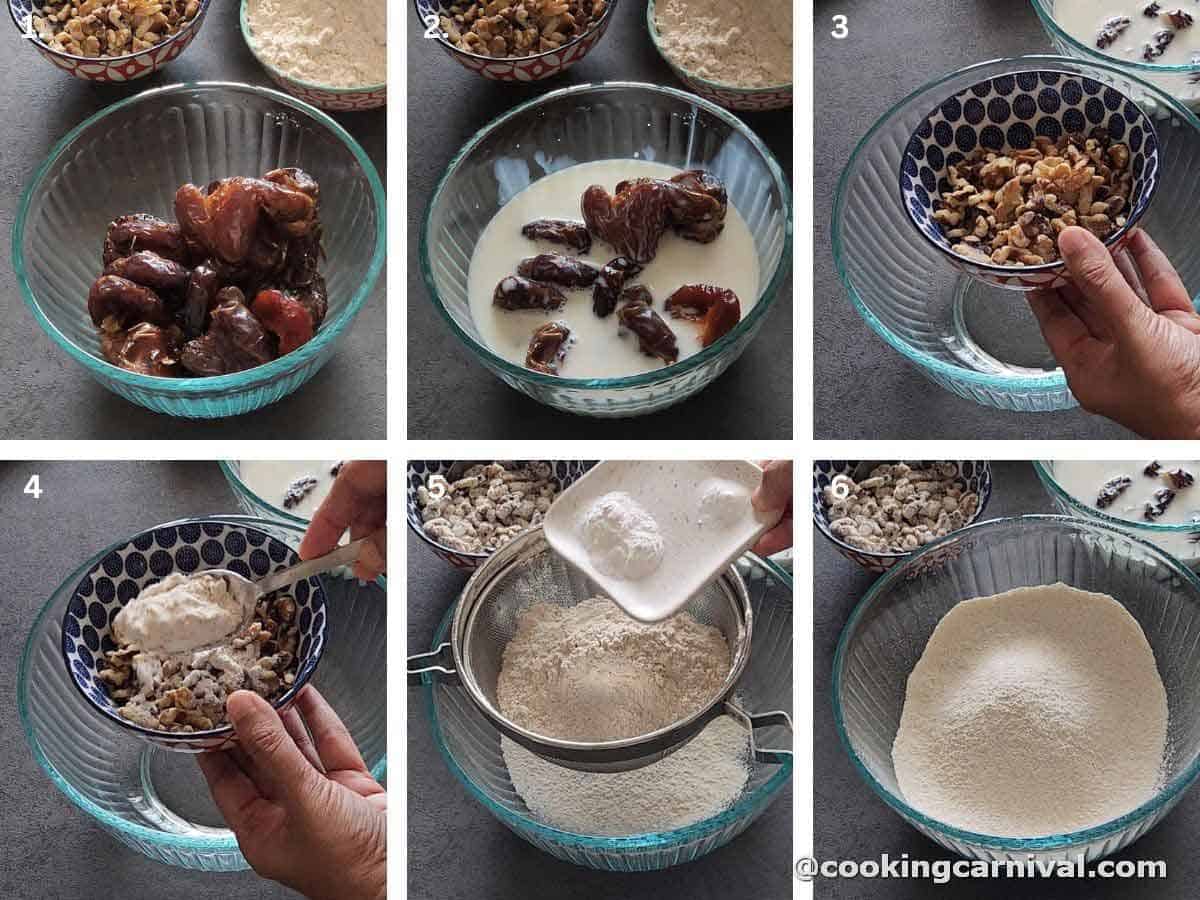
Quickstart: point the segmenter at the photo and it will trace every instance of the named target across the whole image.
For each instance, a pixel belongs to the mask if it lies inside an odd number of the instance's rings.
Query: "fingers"
[[[280,717],[288,733],[311,765],[320,772],[324,773],[324,768],[307,727],[301,716],[294,705],[280,713]]]
[[[1032,291],[1027,296],[1029,305],[1034,314],[1051,353],[1064,369],[1073,370],[1100,348],[1099,344],[1083,322],[1059,291]]]
[[[1099,239],[1083,228],[1073,226],[1064,230],[1058,239],[1058,245],[1069,273],[1078,293],[1074,311],[1093,337],[1103,341],[1111,341],[1126,334],[1138,324],[1146,311],[1136,294],[1123,277],[1108,250]]]
[[[311,792],[317,773],[291,736],[276,711],[260,696],[250,691],[238,690],[227,699],[226,708],[238,738],[239,746],[249,762],[249,775],[260,792],[268,798],[286,806]]]
[[[765,557],[789,548],[793,545],[793,519],[787,515],[777,526],[763,535],[756,544],[752,551],[760,556]]]
[[[228,750],[198,754],[197,761],[211,793],[214,801],[229,827],[237,834],[260,834],[281,820],[279,816],[282,810],[264,797],[239,765],[234,756]]]
[[[344,532],[355,522],[364,521],[375,527],[386,522],[386,463],[373,461],[352,461],[344,464],[329,493],[314,515],[299,549],[301,559],[309,559],[329,552],[336,548]]]
[[[751,501],[755,509],[764,513],[782,513],[791,501],[793,488],[792,471],[792,462],[788,460],[767,461],[764,469],[761,483],[752,496]]]
[[[1150,301],[1142,282],[1138,267],[1128,249],[1122,248],[1112,254],[1114,261],[1125,280],[1144,304],[1149,305]]]
[[[386,528],[379,528],[370,534],[370,543],[364,545],[363,551],[355,566],[355,573],[357,577],[366,581],[371,581],[386,572]]]
[[[306,685],[297,696],[296,707],[302,715],[310,730],[316,751],[326,772],[341,770],[369,773],[355,743],[342,721],[315,688]]]
[[[1194,313],[1193,305],[1189,294],[1173,265],[1145,231],[1139,228],[1135,230],[1128,244],[1129,254],[1139,270],[1141,282],[1144,287],[1152,309],[1160,314],[1169,310],[1177,310]]]

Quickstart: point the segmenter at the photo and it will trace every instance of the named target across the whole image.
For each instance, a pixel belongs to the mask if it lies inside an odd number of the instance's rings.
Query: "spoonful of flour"
[[[891,752],[900,791],[911,806],[953,827],[1006,837],[1036,837],[1093,827],[1129,812],[1151,798],[1162,780],[1168,716],[1167,695],[1151,648],[1138,622],[1112,597],[1059,584],[1016,589],[958,603],[938,623],[909,679],[901,719]]]

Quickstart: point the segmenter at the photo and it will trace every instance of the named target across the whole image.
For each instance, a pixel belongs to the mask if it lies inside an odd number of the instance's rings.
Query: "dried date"
[[[616,307],[626,281],[642,272],[643,266],[629,257],[618,256],[605,264],[600,271],[593,287],[593,311],[598,317],[603,318],[610,314]]]
[[[646,264],[654,259],[661,236],[667,229],[670,215],[668,193],[662,182],[651,180],[623,182],[624,189],[611,196],[602,186],[592,185],[586,189],[581,202],[582,215],[589,231],[613,247],[618,255],[628,257],[641,264]]]
[[[540,219],[528,223],[522,227],[522,234],[527,238],[546,241],[567,246],[582,254],[588,253],[592,245],[592,238],[585,224],[568,220],[548,219]]]
[[[143,322],[161,325],[169,324],[170,317],[162,300],[156,292],[149,288],[117,275],[101,275],[93,284],[88,295],[88,310],[94,324],[101,326],[106,322],[117,327],[108,330],[124,329]]]
[[[255,244],[261,216],[265,216],[289,236],[298,237],[308,234],[314,227],[316,219],[316,201],[306,193],[265,179],[234,177],[217,182],[205,191],[193,184],[185,184],[178,189],[175,199],[175,215],[185,236],[225,263],[237,265],[248,258]]]
[[[1162,467],[1158,461],[1153,461],[1147,464],[1143,470],[1143,474],[1148,477],[1156,477],[1160,474]]]
[[[638,284],[629,286],[623,289],[620,296],[620,302],[622,306],[631,303],[641,303],[651,308],[653,304],[653,297],[651,291],[646,286]]]
[[[546,374],[556,375],[569,347],[571,332],[565,322],[555,321],[543,324],[535,331],[530,340],[524,367]]]
[[[176,327],[162,328],[153,324],[143,322],[125,331],[120,331],[102,334],[101,341],[102,353],[110,363],[124,369],[146,375],[161,377],[173,377],[180,374],[179,356],[180,334]]]
[[[517,275],[512,275],[504,278],[498,283],[493,296],[493,304],[507,310],[537,309],[550,310],[561,308],[567,299],[554,285],[545,284]]]
[[[652,179],[639,179],[620,182],[617,186],[618,195],[624,189],[636,183],[652,183],[661,186],[668,200],[669,224],[680,237],[702,243],[709,243],[715,240],[723,230],[728,204],[727,193],[722,180],[703,170],[689,170],[677,174],[668,180]]]
[[[638,340],[639,348],[644,354],[657,357],[669,365],[678,359],[678,350],[676,337],[664,320],[645,303],[638,301],[634,301],[621,307],[618,313],[618,319],[621,326],[634,334]]]
[[[241,291],[234,287],[225,287],[218,294],[218,303],[211,313],[209,330],[202,336],[189,341],[183,346],[181,361],[185,369],[196,375],[204,376],[225,374],[245,370],[268,362],[276,356],[271,339],[259,321],[245,305]]]
[[[1132,479],[1128,476],[1117,476],[1104,483],[1099,491],[1095,504],[1098,509],[1104,509],[1111,505],[1132,483]]]
[[[1167,472],[1167,476],[1173,487],[1177,490],[1183,489],[1192,486],[1195,482],[1194,476],[1189,472],[1181,468]]]
[[[1103,22],[1097,35],[1096,46],[1100,49],[1105,49],[1115,42],[1118,37],[1130,26],[1131,20],[1124,16],[1113,16]]]
[[[1174,37],[1174,32],[1168,29],[1162,29],[1154,33],[1149,41],[1144,44],[1143,49],[1142,58],[1147,61],[1152,61],[1162,55],[1171,43]]]
[[[1177,30],[1188,28],[1194,23],[1194,18],[1191,14],[1180,8],[1166,12],[1166,16],[1172,27]]]
[[[1175,497],[1175,491],[1169,488],[1162,488],[1154,492],[1153,499],[1145,504],[1144,514],[1144,518],[1149,521],[1153,521],[1162,515]]]
[[[591,286],[596,280],[600,272],[597,268],[579,259],[558,254],[546,253],[523,259],[519,264],[517,270],[519,275],[541,282],[548,282],[571,288],[581,288]]]
[[[259,292],[251,305],[251,310],[266,329],[277,336],[279,354],[283,355],[291,352],[306,343],[313,337],[314,329],[312,318],[307,308],[296,299],[279,290],[273,289]]]
[[[159,292],[175,293],[184,289],[188,283],[190,272],[184,265],[148,250],[142,250],[114,260],[105,267],[104,274],[117,275]]]
[[[103,264],[107,266],[119,258],[128,256],[139,250],[150,250],[167,259],[186,264],[188,256],[186,244],[179,226],[147,214],[134,214],[117,218],[111,222],[107,230],[102,253]]]
[[[666,301],[665,308],[673,317],[702,322],[701,345],[707,347],[733,329],[740,319],[740,301],[732,290],[706,284],[694,284],[681,286]]]
[[[195,266],[191,271],[185,294],[183,321],[185,334],[190,338],[196,337],[203,333],[207,320],[209,311],[215,303],[217,293],[221,286],[220,276],[213,263],[209,261]]]

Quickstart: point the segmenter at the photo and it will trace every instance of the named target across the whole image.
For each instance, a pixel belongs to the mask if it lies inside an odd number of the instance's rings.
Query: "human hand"
[[[750,499],[755,509],[766,514],[775,524],[763,534],[753,548],[754,552],[764,557],[791,547],[793,543],[793,520],[792,503],[793,495],[792,460],[770,460],[759,462],[764,471],[762,481]]]
[[[343,465],[328,495],[314,514],[299,549],[300,559],[309,559],[333,551],[349,527],[351,540],[366,536],[370,538],[354,568],[357,577],[368,582],[386,572],[387,470],[386,461],[350,461]]]
[[[1111,256],[1099,239],[1081,227],[1070,227],[1059,236],[1059,248],[1074,283],[1058,290],[1032,292],[1028,299],[1051,351],[1062,367],[1070,387],[1083,409],[1111,418],[1147,438],[1194,438],[1200,435],[1200,318],[1193,308],[1190,295],[1165,255],[1142,229],[1135,230],[1126,248]]]
[[[371,776],[345,726],[315,688],[306,685],[297,696],[295,705],[280,715],[261,697],[250,691],[237,691],[227,700],[227,711],[239,739],[236,749],[199,754],[198,761],[216,803],[233,832],[246,859],[259,875],[282,883],[315,900],[384,900],[386,896],[386,792]]]

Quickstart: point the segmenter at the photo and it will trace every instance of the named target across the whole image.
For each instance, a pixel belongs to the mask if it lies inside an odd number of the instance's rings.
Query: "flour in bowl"
[[[905,799],[916,809],[947,824],[970,831],[1008,837],[1036,837],[1093,827],[1129,812],[1151,798],[1161,783],[1168,718],[1167,696],[1151,648],[1137,620],[1114,598],[1060,584],[1016,589],[958,603],[938,623],[909,679],[901,720],[892,753],[898,784]]]
[[[292,78],[326,87],[353,88],[381,85],[387,81],[386,8],[385,0],[360,0],[350,3],[329,3],[322,0],[249,0],[246,9],[247,23],[255,49],[262,59]]]

